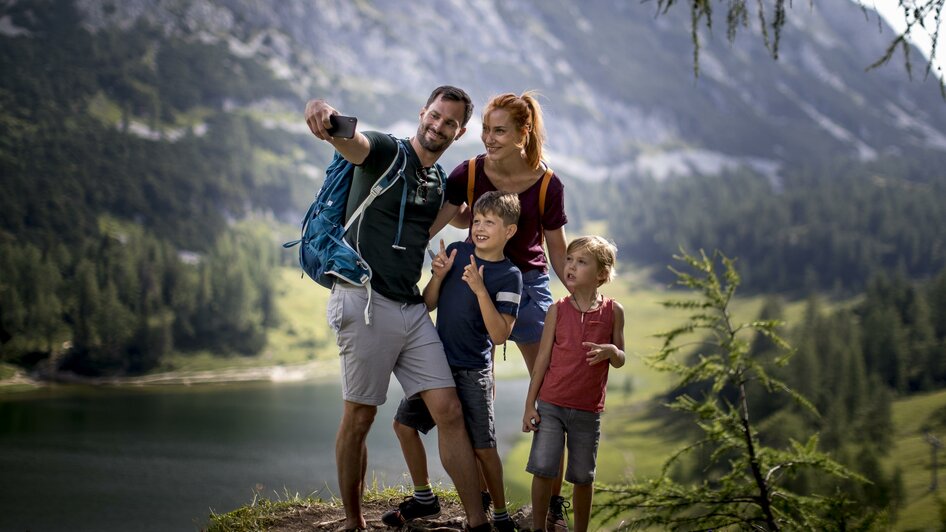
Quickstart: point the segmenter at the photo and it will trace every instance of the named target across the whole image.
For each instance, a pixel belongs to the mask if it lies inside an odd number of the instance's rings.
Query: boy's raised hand
[[[441,279],[449,272],[454,262],[457,251],[457,248],[453,249],[449,256],[446,254],[446,250],[444,240],[440,238],[440,251],[432,260],[432,271],[433,275]]]
[[[482,275],[484,267],[482,266],[477,267],[474,253],[470,257],[470,264],[464,267],[464,272],[462,278],[468,285],[475,295],[486,290]]]

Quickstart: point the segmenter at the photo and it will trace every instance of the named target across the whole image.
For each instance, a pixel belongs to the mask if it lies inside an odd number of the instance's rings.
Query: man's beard
[[[452,139],[446,138],[431,130],[432,133],[443,140],[431,141],[426,134],[430,128],[423,125],[423,124],[418,127],[417,136],[416,134],[419,144],[426,150],[433,153],[440,153],[446,150],[452,142]]]

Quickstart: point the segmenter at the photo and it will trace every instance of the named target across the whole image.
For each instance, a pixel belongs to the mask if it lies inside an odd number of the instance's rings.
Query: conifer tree
[[[62,279],[57,266],[44,258],[30,270],[36,273],[33,282],[34,296],[29,306],[29,311],[31,326],[34,332],[42,342],[42,347],[48,352],[52,352],[54,342],[60,330],[64,327],[63,316],[63,307],[59,295]]]
[[[82,259],[77,266],[75,278],[76,292],[76,305],[72,312],[73,330],[73,341],[75,349],[80,352],[90,349],[99,344],[99,333],[94,317],[99,314],[100,299],[98,283],[96,277],[95,265],[87,259]]]

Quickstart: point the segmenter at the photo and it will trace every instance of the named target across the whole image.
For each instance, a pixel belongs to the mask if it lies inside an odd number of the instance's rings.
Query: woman
[[[483,116],[482,139],[487,152],[457,166],[448,178],[446,189],[446,203],[430,232],[435,235],[450,219],[453,226],[469,228],[469,206],[485,193],[494,190],[518,193],[521,209],[517,232],[505,247],[505,255],[522,271],[523,289],[518,317],[510,339],[516,342],[531,375],[538,350],[546,313],[553,300],[549,287],[548,262],[561,280],[565,261],[566,238],[564,226],[568,221],[564,211],[564,188],[560,179],[552,172],[545,188],[542,182],[548,168],[543,163],[544,128],[541,108],[532,91],[528,91],[519,96],[509,93],[496,96],[487,103]],[[468,193],[470,164],[474,165],[472,198]],[[550,256],[547,260],[543,247],[543,238],[547,243]]]

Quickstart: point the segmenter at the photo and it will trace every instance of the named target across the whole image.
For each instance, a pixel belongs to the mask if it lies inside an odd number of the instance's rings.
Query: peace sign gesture
[[[457,251],[456,247],[453,249],[449,256],[447,255],[444,240],[440,238],[440,250],[438,254],[432,257],[432,274],[439,279],[443,279],[452,267]]]

